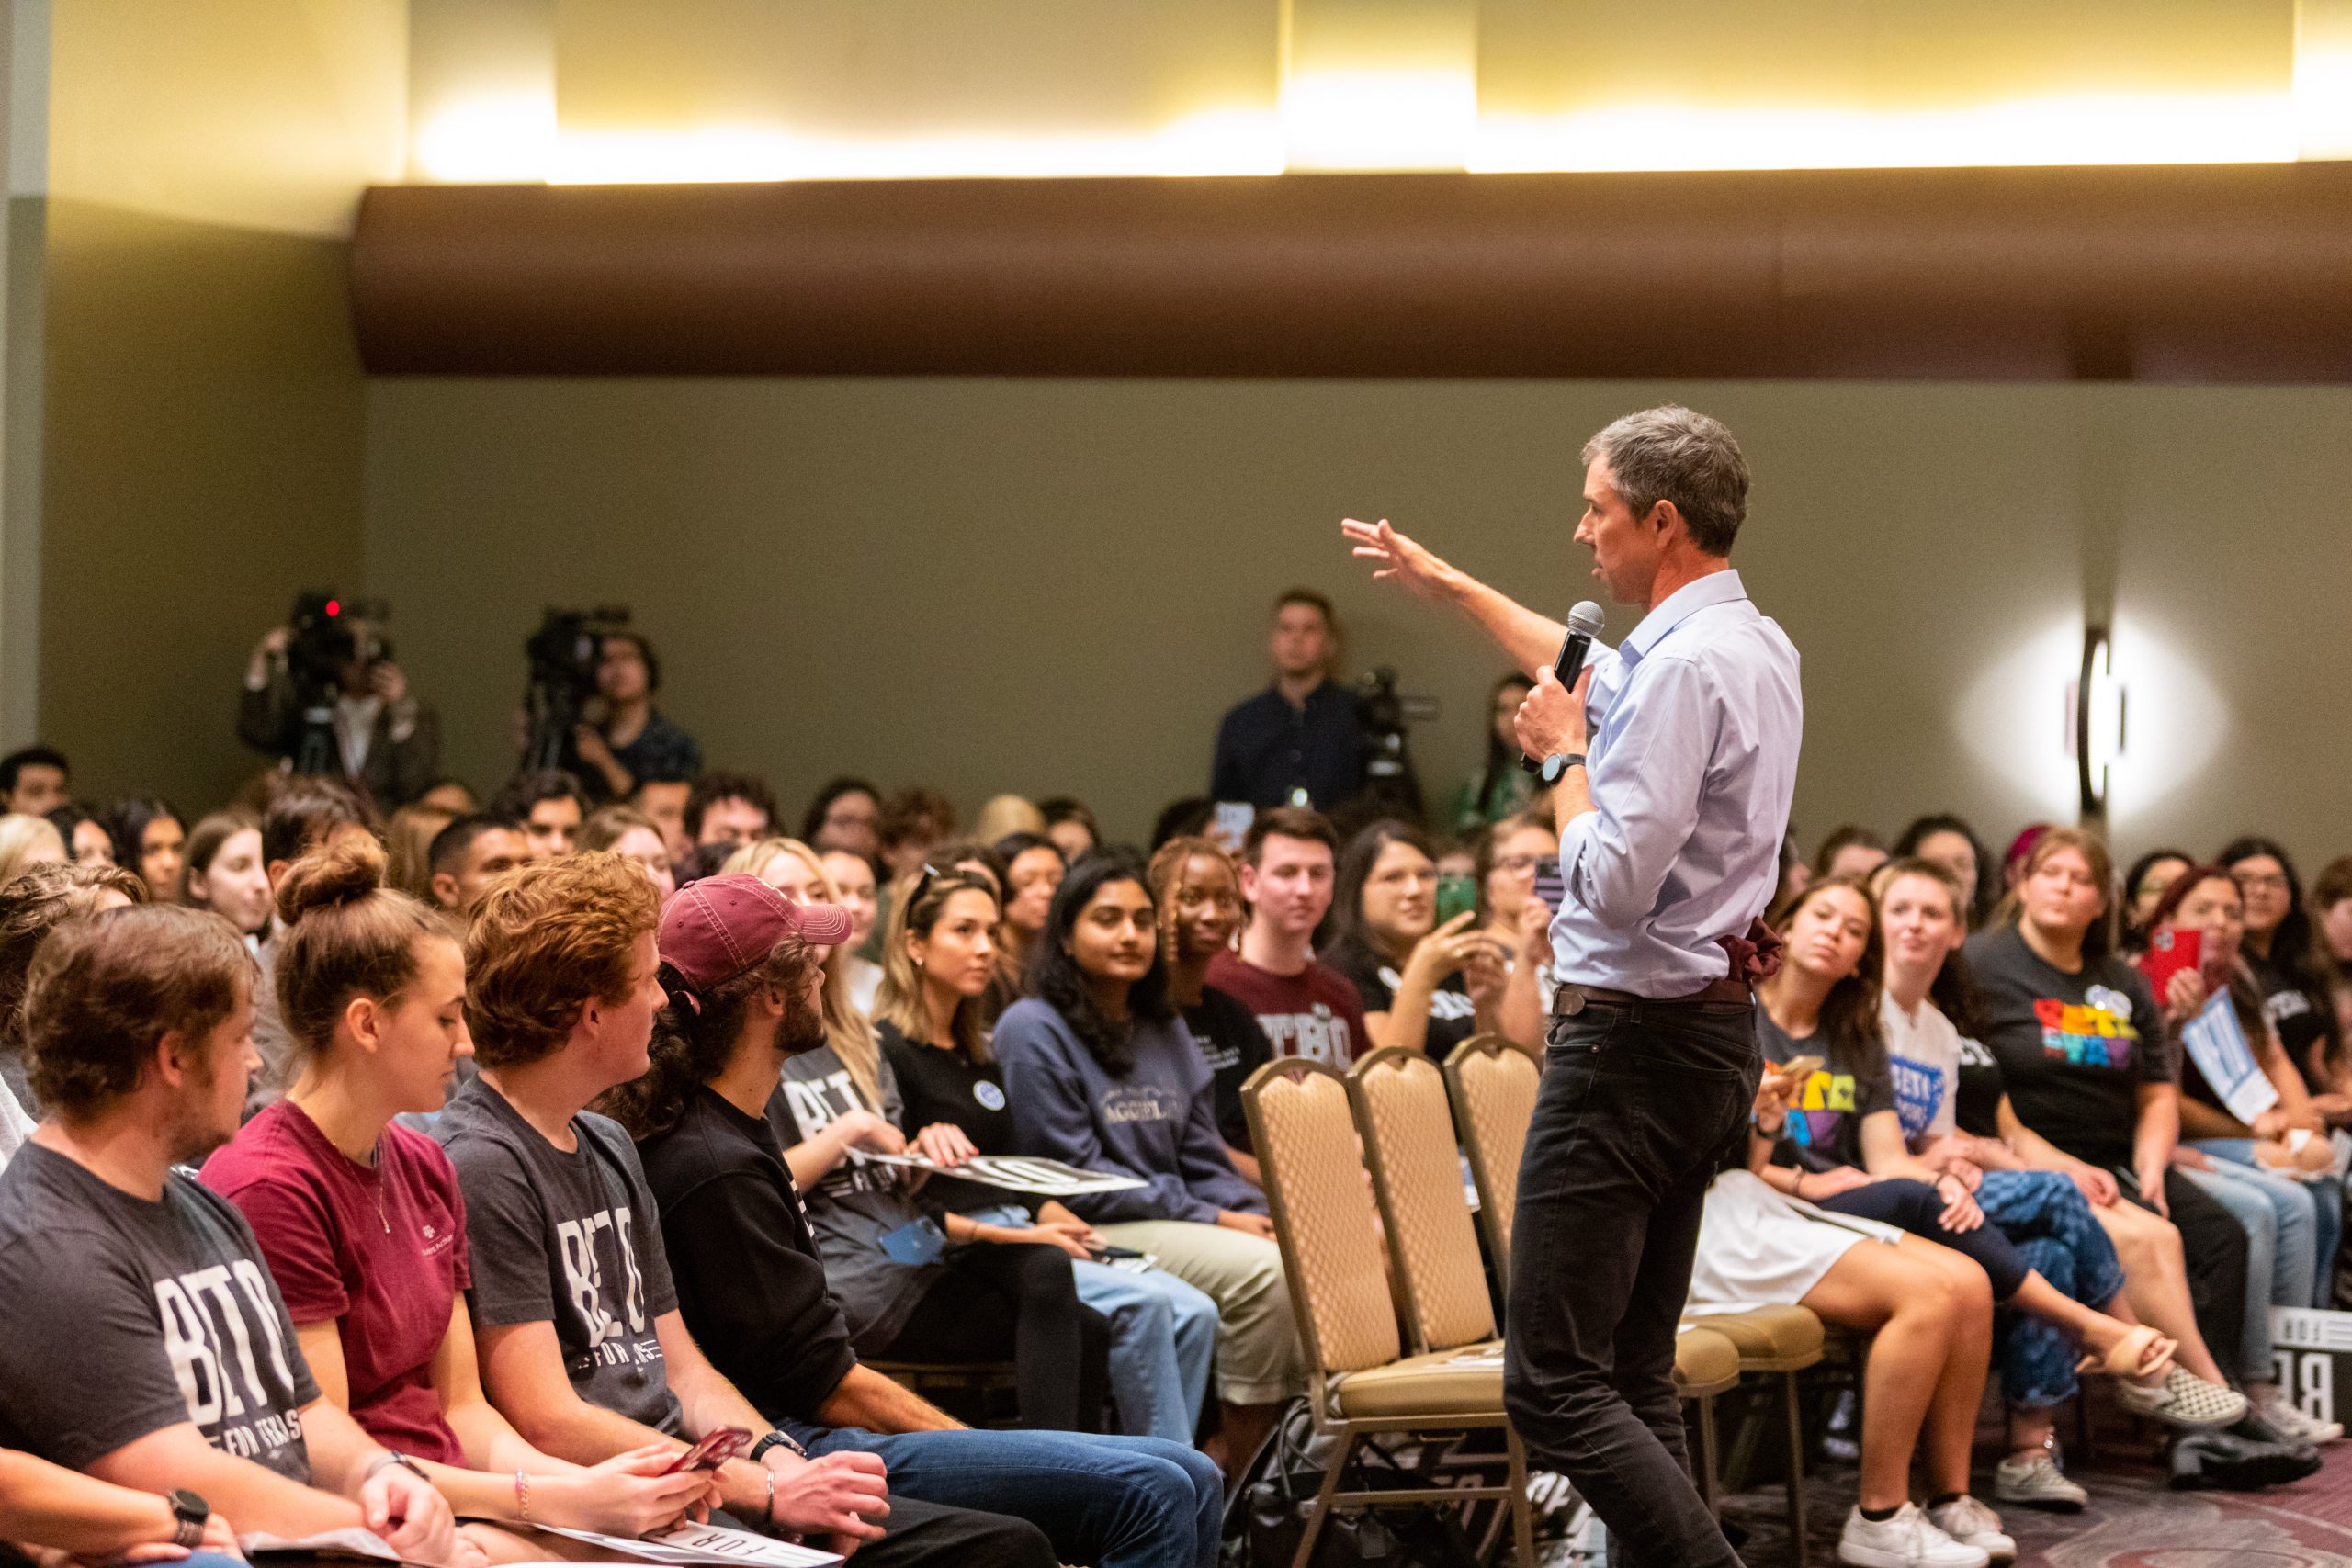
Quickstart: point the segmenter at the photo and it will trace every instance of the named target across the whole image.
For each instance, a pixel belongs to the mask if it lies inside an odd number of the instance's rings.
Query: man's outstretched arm
[[[1385,518],[1372,524],[1351,518],[1342,521],[1342,532],[1353,547],[1353,556],[1374,562],[1374,581],[1393,581],[1418,597],[1452,607],[1477,626],[1522,671],[1532,675],[1551,665],[1566,633],[1564,624],[1540,615],[1452,565],[1409,537],[1395,531]]]

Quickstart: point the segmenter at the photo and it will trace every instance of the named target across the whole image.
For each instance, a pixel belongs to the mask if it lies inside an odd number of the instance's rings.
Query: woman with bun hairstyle
[[[701,1511],[713,1495],[707,1472],[665,1475],[675,1448],[656,1444],[586,1468],[539,1452],[489,1404],[480,1382],[471,1324],[461,1293],[469,1283],[464,1205],[454,1168],[433,1139],[394,1122],[396,1114],[438,1111],[459,1060],[469,1055],[462,949],[443,918],[410,896],[384,887],[385,852],[370,836],[351,834],[297,861],[280,882],[277,910],[285,923],[273,980],[295,1055],[294,1084],[205,1162],[202,1179],[245,1213],[296,1325],[301,1350],[323,1390],[380,1443],[416,1461],[461,1517],[538,1521],[635,1537]],[[502,1532],[469,1530],[489,1556],[513,1558],[520,1544]]]

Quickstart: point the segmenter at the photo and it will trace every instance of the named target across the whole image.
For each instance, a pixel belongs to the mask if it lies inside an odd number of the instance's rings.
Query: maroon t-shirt
[[[1216,954],[1208,970],[1207,982],[1237,998],[1255,1015],[1277,1058],[1295,1056],[1323,1062],[1343,1070],[1373,1047],[1355,986],[1336,971],[1312,959],[1298,976],[1280,976],[1250,964],[1233,952]]]
[[[385,1127],[372,1168],[351,1160],[290,1100],[266,1107],[204,1163],[201,1179],[245,1214],[296,1325],[337,1321],[353,1416],[369,1435],[395,1451],[458,1467],[468,1462],[430,1381],[431,1363],[447,1330],[458,1293],[469,1286],[463,1201],[450,1160],[431,1138],[395,1124]]]

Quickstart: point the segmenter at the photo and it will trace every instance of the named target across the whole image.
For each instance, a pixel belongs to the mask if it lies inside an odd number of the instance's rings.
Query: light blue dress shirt
[[[1596,646],[1589,658],[1588,768],[1594,809],[1567,824],[1561,835],[1561,869],[1566,895],[1550,930],[1554,979],[1665,999],[1690,995],[1729,972],[1728,955],[1716,939],[1744,934],[1776,890],[1802,738],[1799,656],[1784,632],[1748,601],[1737,573],[1727,569],[1689,582],[1654,608],[1614,651]]]

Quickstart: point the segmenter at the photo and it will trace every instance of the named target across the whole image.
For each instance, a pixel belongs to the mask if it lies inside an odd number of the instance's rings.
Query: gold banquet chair
[[[1452,1506],[1490,1499],[1507,1505],[1520,1568],[1535,1568],[1525,1453],[1502,1408],[1500,1357],[1447,1349],[1404,1356],[1372,1197],[1366,1190],[1346,1081],[1328,1065],[1286,1057],[1259,1067],[1244,1087],[1243,1099],[1280,1246],[1295,1314],[1308,1364],[1308,1400],[1317,1429],[1338,1439],[1304,1529],[1293,1568],[1306,1568],[1335,1505]],[[1497,1428],[1505,1432],[1507,1477],[1504,1483],[1343,1491],[1340,1486],[1363,1439],[1382,1433],[1449,1435]]]

